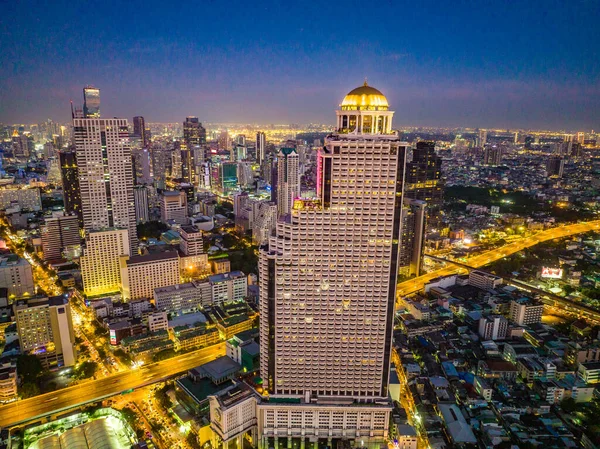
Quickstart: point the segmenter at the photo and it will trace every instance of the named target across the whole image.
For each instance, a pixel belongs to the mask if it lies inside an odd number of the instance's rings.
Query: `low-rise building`
[[[213,304],[221,304],[225,302],[238,301],[243,300],[247,295],[247,289],[248,287],[246,275],[240,271],[226,273],[213,275],[208,277],[208,280],[211,286],[212,292],[212,300]]]
[[[582,363],[579,363],[577,373],[580,378],[587,383],[592,384],[600,383],[600,362],[586,362]]]
[[[193,281],[188,283],[171,285],[154,289],[154,300],[156,309],[161,311],[183,313],[183,312],[196,311],[208,306],[212,305],[212,289],[209,281]]]

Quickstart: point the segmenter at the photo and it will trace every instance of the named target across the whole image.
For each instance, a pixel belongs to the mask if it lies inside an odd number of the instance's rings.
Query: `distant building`
[[[206,129],[202,125],[202,124],[197,117],[190,117],[192,116],[186,118],[183,124],[183,130],[184,140],[187,146],[190,151],[194,146],[206,144]]]
[[[192,225],[182,225],[179,232],[181,239],[179,246],[182,253],[186,256],[196,256],[204,254],[204,243],[202,231],[197,228],[199,227]]]
[[[277,155],[277,204],[279,217],[291,214],[295,198],[300,196],[300,190],[301,180],[298,154],[296,148],[281,148]]]
[[[21,210],[30,211],[38,211],[42,210],[41,197],[39,188],[4,188],[0,189],[0,209],[4,210],[18,204]]]
[[[496,288],[502,284],[502,278],[479,270],[473,270],[469,273],[468,284],[484,290],[488,290]]]
[[[528,325],[541,322],[543,311],[543,304],[535,302],[532,298],[521,298],[517,300],[512,300],[510,304],[510,320],[519,325]]]
[[[482,339],[483,340],[501,340],[505,339],[507,334],[508,328],[508,320],[500,315],[490,315],[492,316],[484,317],[480,318],[479,323],[478,332]]]
[[[37,355],[46,367],[51,368],[75,365],[77,358],[75,343],[75,336],[73,328],[71,312],[69,300],[62,296],[47,298],[34,298],[27,300],[20,300],[14,303],[13,307],[22,351]]]
[[[44,260],[49,261],[54,261],[62,259],[64,254],[75,251],[78,252],[81,247],[81,237],[79,231],[79,223],[77,215],[68,215],[45,219],[45,224],[41,229],[41,236]]]
[[[140,116],[134,116],[133,119],[133,131],[134,135],[139,136],[141,140],[142,146],[144,148],[149,144],[147,137],[145,121],[144,117]]]
[[[88,86],[83,89],[84,103],[83,110],[84,118],[100,118],[100,89]]]
[[[399,272],[407,276],[419,276],[421,271],[425,239],[426,217],[427,203],[423,201],[405,198],[403,202],[402,217],[402,232],[400,245],[399,268]]]
[[[441,218],[444,187],[441,172],[442,158],[435,153],[435,142],[425,141],[417,142],[416,147],[413,151],[412,161],[406,164],[406,170],[405,197],[417,200],[421,200],[427,202],[427,228],[433,228],[439,227]]]
[[[486,146],[484,150],[484,165],[493,166],[497,166],[501,165],[502,158],[503,154],[503,149],[499,146]]]
[[[564,170],[564,163],[565,163],[563,158],[559,156],[551,156],[547,162],[546,167],[547,177],[562,178]]]
[[[59,156],[63,194],[64,209],[66,214],[70,214],[75,213],[78,217],[80,226],[83,227],[83,218],[79,185],[79,178],[78,169],[75,152],[65,151],[60,151]]]
[[[184,191],[166,191],[163,192],[160,205],[161,221],[166,222],[172,220],[179,224],[183,224],[187,223],[188,212],[187,209],[187,199]]]
[[[124,300],[132,300],[144,298],[152,298],[154,293],[154,289],[167,286],[174,285],[180,282],[180,276],[179,257],[177,251],[169,251],[153,254],[129,257],[125,255],[120,258],[120,266],[122,283],[121,292]]]
[[[149,213],[148,188],[145,186],[134,186],[134,192],[135,214],[137,223],[143,223],[149,221]]]
[[[266,136],[264,132],[260,131],[256,135],[256,161],[260,166],[265,159],[266,155]]]

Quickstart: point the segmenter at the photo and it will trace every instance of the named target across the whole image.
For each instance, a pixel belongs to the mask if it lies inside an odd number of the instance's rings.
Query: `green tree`
[[[202,447],[198,441],[198,437],[195,433],[190,431],[187,435],[186,437],[186,441],[191,448],[194,449],[201,449]]]
[[[38,358],[34,355],[26,354],[21,354],[17,359],[17,372],[21,378],[24,383],[36,383],[39,376],[43,371],[42,365]]]
[[[20,396],[24,399],[36,396],[41,393],[37,383],[25,382],[19,387],[19,392]]]
[[[156,362],[174,357],[176,353],[174,349],[165,349],[160,351],[153,355],[153,361]]]
[[[568,413],[572,413],[573,412],[577,409],[577,405],[576,401],[572,398],[571,399],[570,397],[565,399],[560,402],[560,406],[562,410]]]
[[[76,368],[75,373],[75,377],[78,379],[84,379],[88,378],[93,377],[98,367],[97,363],[93,361],[85,361]]]
[[[137,225],[137,230],[138,238],[142,240],[146,240],[150,238],[159,238],[162,233],[170,229],[165,223],[158,221],[148,221],[150,222],[141,223]]]

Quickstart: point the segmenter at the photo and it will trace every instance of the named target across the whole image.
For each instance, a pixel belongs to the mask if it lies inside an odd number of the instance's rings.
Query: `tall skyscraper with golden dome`
[[[258,407],[258,423],[261,447],[282,447],[317,448],[320,442],[334,448],[336,440],[349,440],[352,446],[379,447],[387,436],[390,410],[388,386],[401,226],[406,151],[407,146],[392,129],[393,114],[384,95],[366,83],[347,94],[337,112],[337,130],[326,139],[325,145],[318,155],[317,199],[295,199],[290,215],[278,221],[276,233],[261,250],[259,264],[261,321],[260,325],[261,371],[265,393]]]

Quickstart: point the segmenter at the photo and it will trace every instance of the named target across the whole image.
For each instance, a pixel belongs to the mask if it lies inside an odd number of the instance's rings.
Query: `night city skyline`
[[[3,37],[1,46],[5,61],[0,70],[0,121],[7,123],[34,123],[48,119],[68,121],[70,99],[78,101],[82,85],[93,84],[103,91],[103,116],[130,117],[143,114],[148,122],[174,122],[193,114],[205,122],[270,123],[331,123],[328,113],[341,102],[340,93],[351,89],[365,78],[387,93],[395,108],[397,126],[427,126],[580,130],[596,129],[600,120],[600,66],[597,55],[599,9],[598,2],[533,2],[446,5],[433,2],[414,4],[385,2],[373,8],[354,2],[324,4],[264,2],[260,4],[229,3],[225,10],[218,2],[161,7],[155,2],[93,5],[64,3],[47,7],[41,3],[7,4],[1,24]]]

